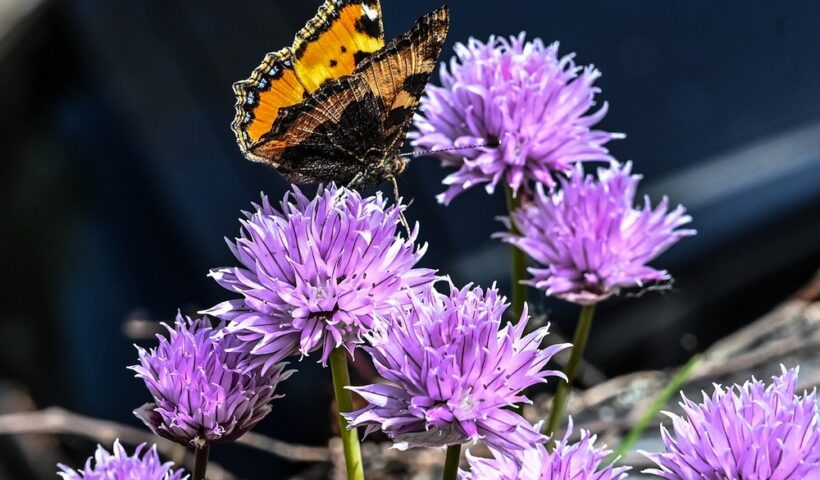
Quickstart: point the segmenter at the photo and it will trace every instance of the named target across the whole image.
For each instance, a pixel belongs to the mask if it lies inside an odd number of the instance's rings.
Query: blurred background
[[[234,263],[222,238],[238,233],[237,217],[262,191],[278,199],[288,186],[273,171],[242,158],[229,127],[233,114],[232,82],[246,78],[265,53],[289,44],[295,32],[313,15],[320,1],[254,0],[242,1],[0,0],[0,296],[0,414],[57,405],[87,415],[137,425],[130,411],[148,400],[146,389],[125,367],[136,362],[134,342],[150,346],[153,321],[171,321],[178,309],[190,313],[229,298],[206,274],[210,268]],[[808,280],[820,262],[820,2],[740,1],[671,3],[630,0],[611,2],[449,0],[453,23],[442,58],[450,58],[454,42],[524,31],[547,42],[560,40],[562,53],[576,52],[579,64],[595,64],[604,74],[598,83],[611,107],[602,128],[627,133],[628,139],[608,144],[617,159],[634,161],[634,169],[644,175],[643,190],[656,201],[664,194],[689,208],[699,235],[683,241],[654,263],[677,277],[673,291],[608,302],[599,312],[588,350],[588,360],[607,376],[675,365],[766,312]],[[494,217],[505,213],[504,195],[488,196],[479,188],[460,196],[447,208],[434,203],[445,173],[433,159],[417,158],[399,180],[402,194],[414,200],[408,216],[421,222],[421,236],[430,246],[423,263],[453,276],[456,282],[508,287],[508,248],[489,237],[501,227]],[[262,433],[291,442],[322,445],[331,434],[329,373],[308,360],[298,365],[302,372],[281,386],[286,394],[259,428]],[[54,478],[56,460],[78,465],[91,451],[91,442],[63,436],[54,456],[34,463],[25,460],[26,443],[0,435],[0,479]],[[213,455],[243,479],[258,471],[288,473],[300,468],[260,453],[226,446]],[[403,33],[417,17],[441,4],[436,0],[382,0],[387,37]],[[533,308],[548,315],[556,330],[570,337],[577,310],[531,292]]]

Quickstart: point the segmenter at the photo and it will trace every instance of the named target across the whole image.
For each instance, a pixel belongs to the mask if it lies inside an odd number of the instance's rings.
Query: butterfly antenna
[[[453,151],[481,147],[498,147],[500,143],[496,142],[490,142],[482,144],[477,144],[469,145],[458,147],[452,147],[440,149],[433,149],[422,151],[410,152],[399,155],[402,157],[415,157],[422,156],[434,153]]]

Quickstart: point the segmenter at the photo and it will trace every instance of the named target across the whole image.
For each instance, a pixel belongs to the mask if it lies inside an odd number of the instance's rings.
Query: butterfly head
[[[347,186],[356,190],[371,188],[389,179],[394,179],[404,171],[407,161],[406,159],[396,154],[385,154],[384,151],[373,149],[362,159],[367,166],[355,174],[351,180],[347,182]]]
[[[398,175],[402,173],[406,167],[408,160],[400,155],[396,152],[386,151],[381,148],[371,148],[365,156],[365,163],[370,166],[369,170],[375,175],[379,176],[383,179]]]
[[[385,171],[391,176],[397,176],[403,172],[406,167],[407,163],[407,159],[404,158],[397,154],[392,155],[392,157],[389,157],[385,163]]]

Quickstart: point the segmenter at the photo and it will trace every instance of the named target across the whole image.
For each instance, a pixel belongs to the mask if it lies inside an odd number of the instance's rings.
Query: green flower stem
[[[672,378],[667,385],[658,395],[635,424],[632,429],[620,444],[610,456],[606,463],[608,464],[616,460],[632,448],[634,444],[640,437],[642,433],[668,402],[673,395],[680,391],[682,386],[690,376],[694,369],[700,362],[702,357],[699,355],[694,355]]]
[[[595,309],[595,305],[584,305],[581,310],[573,341],[572,351],[564,373],[567,377],[567,382],[560,382],[553,400],[548,422],[546,427],[545,434],[553,437],[561,422],[576,374],[585,349],[591,327]],[[554,439],[551,439],[548,447],[552,448],[555,444]]]
[[[524,305],[527,299],[527,286],[520,283],[525,279],[526,273],[526,255],[517,247],[510,244],[511,252],[511,304],[510,311],[513,316],[514,322],[518,322],[522,314]],[[512,190],[509,185],[505,185],[508,210],[510,217],[510,225],[511,233],[517,235],[521,234],[512,219],[512,213],[521,206],[521,194],[514,196]]]
[[[461,444],[447,446],[446,455],[443,475],[441,480],[456,480],[458,471],[461,448]]]
[[[340,414],[354,411],[351,392],[345,388],[350,382],[346,353],[342,347],[337,347],[331,352],[330,361],[335,397],[339,412],[338,423],[342,440],[348,480],[364,480],[364,475],[361,452],[357,429],[349,429],[347,420]]]
[[[203,447],[199,448],[195,448],[195,459],[192,480],[204,480],[205,478],[210,448],[210,442],[205,442]]]

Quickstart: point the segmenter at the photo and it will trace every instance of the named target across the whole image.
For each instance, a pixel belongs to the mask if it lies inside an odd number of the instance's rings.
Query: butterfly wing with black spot
[[[314,18],[308,22],[306,26],[298,32],[292,47],[295,71],[307,90],[312,93],[325,82],[350,74],[363,59],[384,46],[384,37],[380,2],[376,0],[327,0],[320,8]]]
[[[353,75],[328,82],[302,103],[282,109],[271,130],[252,145],[251,152],[259,157],[279,159],[277,169],[288,181],[295,183],[314,183],[335,181],[340,184],[348,184],[368,170],[368,158],[380,158],[385,148],[385,136],[377,100],[362,77]]]
[[[281,109],[300,103],[324,83],[352,73],[356,66],[367,56],[383,47],[384,43],[380,4],[378,0],[326,0],[313,18],[296,34],[293,45],[266,55],[261,64],[254,70],[249,78],[235,83],[233,87],[236,98],[235,116],[232,125],[240,150],[248,159],[277,166],[279,159],[258,156],[252,152],[251,146],[270,131]]]
[[[379,99],[388,151],[396,151],[401,148],[424,89],[436,65],[449,28],[449,11],[445,5],[420,18],[409,32],[393,40],[382,49],[362,61],[353,72],[363,76],[371,90]]]

